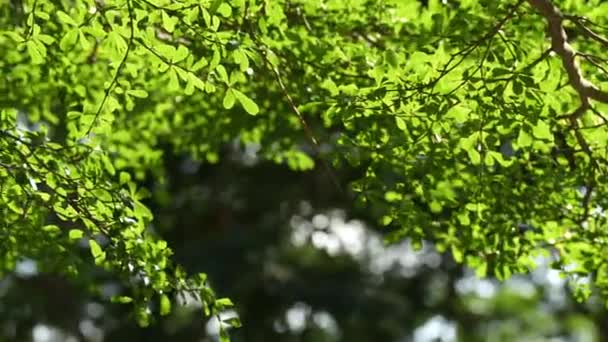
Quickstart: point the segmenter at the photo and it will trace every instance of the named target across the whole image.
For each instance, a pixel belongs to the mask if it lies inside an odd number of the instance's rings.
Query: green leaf
[[[223,107],[226,109],[230,109],[234,106],[236,98],[235,99],[235,95],[232,89],[230,88],[228,88],[225,94],[223,101]]]
[[[190,69],[191,71],[195,72],[199,70],[208,65],[208,60],[203,57],[204,58],[200,58]]]
[[[502,154],[502,153],[494,151],[487,151],[487,155],[490,156],[503,167],[507,167],[511,165],[512,165],[512,160],[505,160]]]
[[[11,31],[0,31],[0,35],[3,35],[8,37],[18,43],[20,43],[24,41],[24,38],[19,33]]]
[[[380,219],[380,224],[383,226],[387,226],[393,222],[393,217],[386,215]]]
[[[219,48],[215,47],[214,46],[213,53],[211,60],[209,64],[209,69],[212,70],[216,69],[216,68],[219,64],[221,60],[221,52]]]
[[[174,46],[166,44],[161,44],[156,47],[157,51],[163,56],[167,59],[171,60],[172,61],[175,59],[176,49]]]
[[[457,215],[458,220],[462,226],[468,226],[471,222],[469,216],[469,212],[467,211],[463,211],[465,212],[462,212]]]
[[[446,114],[446,117],[451,118],[458,123],[463,123],[467,121],[470,111],[460,105],[456,105],[456,106],[451,107]]]
[[[230,342],[230,338],[228,333],[226,329],[220,324],[220,328],[219,341],[222,342]]]
[[[41,229],[46,232],[52,235],[59,233],[60,233],[61,229],[56,225],[46,225]]]
[[[220,64],[216,68],[217,73],[220,80],[227,84],[229,83],[229,78],[226,70],[224,66]]]
[[[226,308],[233,307],[234,304],[233,303],[229,298],[218,298],[215,303],[217,308]]]
[[[110,159],[107,155],[103,155],[105,156],[102,156],[101,160],[105,170],[111,175],[114,175],[116,171],[115,172],[115,168]]]
[[[147,307],[142,305],[138,305],[138,306],[135,310],[135,315],[137,322],[140,327],[146,327],[150,325],[150,313]]]
[[[189,73],[189,80],[193,85],[193,86],[202,91],[205,91],[206,85],[206,84],[195,75],[191,73]]]
[[[161,13],[162,21],[163,28],[170,33],[172,33],[175,29],[176,24],[180,20],[176,17],[173,17],[166,13],[168,12],[164,11],[164,9]]]
[[[187,58],[187,57],[190,53],[190,51],[184,45],[180,45],[177,49],[173,57],[173,61],[176,63],[181,61]]]
[[[131,297],[125,296],[114,296],[111,298],[111,302],[116,303],[125,304],[133,302],[133,300]]]
[[[552,142],[553,138],[553,135],[551,131],[550,127],[545,121],[541,120],[539,120],[536,126],[533,127],[533,131],[532,132],[534,136],[535,137],[539,139],[551,140]]]
[[[71,30],[70,30],[64,35],[60,41],[59,45],[61,50],[64,51],[68,51],[72,49],[77,42],[78,41],[79,31],[78,29],[73,29]]]
[[[224,2],[222,3],[221,3],[217,9],[217,13],[218,13],[221,15],[226,18],[230,17],[232,13],[232,9],[230,5],[228,3]]]
[[[71,229],[68,235],[70,240],[76,240],[82,238],[84,235],[83,231],[79,229]]]
[[[216,88],[211,82],[206,82],[204,85],[204,91],[207,93],[211,93],[215,92]]]
[[[107,36],[106,40],[108,45],[109,45],[110,49],[111,56],[117,60],[119,60],[123,58],[128,46],[128,44],[124,38],[116,31],[111,31]]]
[[[401,117],[397,116],[396,115],[395,120],[396,124],[399,129],[403,131],[406,131],[407,129],[406,123],[405,122]]]
[[[235,50],[232,55],[235,63],[239,64],[240,70],[244,72],[249,68],[249,59],[244,51],[240,50]]]
[[[51,36],[44,34],[38,34],[36,37],[37,40],[42,41],[45,45],[49,45],[56,41],[55,40],[52,36]]]
[[[171,67],[169,70],[168,75],[169,77],[168,88],[172,90],[178,90],[179,88],[179,82],[178,75],[174,67]]]
[[[29,40],[26,44],[27,50],[32,62],[32,64],[40,64],[44,63],[45,59],[45,54],[40,50],[38,46],[33,40]]]
[[[95,263],[99,265],[100,264],[104,261],[106,257],[106,253],[102,250],[101,246],[93,239],[89,239],[89,245],[91,253],[95,260]]]
[[[131,181],[131,176],[129,173],[122,171],[121,171],[119,175],[119,184],[122,185],[126,184]]]
[[[531,136],[522,128],[519,132],[518,139],[517,137],[516,143],[518,147],[526,147],[531,146],[533,141]]]
[[[259,108],[255,102],[243,93],[235,89],[233,89],[234,94],[245,110],[248,114],[254,115],[258,114],[259,110]]]
[[[49,20],[50,18],[49,14],[40,10],[36,10],[35,14],[36,16],[37,17],[43,20]]]
[[[127,93],[129,95],[140,98],[144,98],[148,97],[148,92],[144,90],[137,90],[131,89],[133,90],[128,90]]]
[[[212,13],[216,13],[219,7],[223,2],[223,0],[214,0],[209,7],[210,12]]]
[[[234,328],[238,328],[242,326],[242,324],[239,318],[237,317],[231,317],[222,321],[225,323],[229,325]]]
[[[78,25],[68,14],[60,10],[55,12],[60,22],[73,26],[78,26]]]
[[[184,94],[188,95],[188,96],[193,94],[195,90],[194,82],[193,82],[191,78],[190,77],[187,81],[186,86],[184,89]]]
[[[492,154],[488,153],[485,153],[484,160],[484,164],[487,166],[493,166],[494,164],[495,159],[494,159]]]
[[[336,96],[339,94],[339,90],[336,84],[330,78],[326,78],[321,84],[321,88],[325,89],[329,91],[331,96]]]
[[[400,194],[394,191],[389,191],[385,193],[384,198],[389,202],[394,202],[402,200],[403,196]]]
[[[466,151],[473,165],[479,165],[481,161],[481,158],[480,153],[474,148],[472,147],[466,150]]]
[[[455,245],[453,245],[451,249],[452,255],[455,261],[460,263],[461,262],[463,261],[463,257],[464,257],[462,250]]]
[[[167,295],[166,294],[162,294],[160,297],[160,313],[163,317],[164,316],[168,315],[171,311],[171,302]]]

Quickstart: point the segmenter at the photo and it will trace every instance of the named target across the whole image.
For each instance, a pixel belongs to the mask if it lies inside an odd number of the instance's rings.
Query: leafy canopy
[[[220,147],[229,142],[260,145],[262,157],[304,171],[318,164],[334,179],[334,170],[347,166],[364,170],[346,189],[377,215],[379,223],[391,227],[390,242],[409,236],[418,244],[425,238],[477,270],[477,274],[504,277],[533,268],[537,256],[550,256],[558,269],[571,278],[583,300],[594,286],[605,295],[608,291],[606,196],[606,170],[608,154],[606,68],[608,5],[598,1],[430,1],[423,7],[419,1],[389,0],[264,1],[260,0],[76,0],[5,0],[0,3],[0,187],[0,272],[10,272],[21,257],[37,259],[44,271],[84,278],[83,270],[92,263],[120,277],[127,290],[114,300],[133,304],[138,321],[145,326],[153,313],[166,314],[172,309],[170,297],[191,294],[201,299],[207,315],[215,315],[233,304],[227,299],[218,299],[202,274],[189,275],[171,260],[171,249],[155,234],[152,213],[143,202],[148,194],[141,182],[152,179],[162,185],[163,145],[212,163],[218,161]]]

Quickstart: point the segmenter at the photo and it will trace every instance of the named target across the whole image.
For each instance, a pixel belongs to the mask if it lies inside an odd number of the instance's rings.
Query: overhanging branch
[[[575,89],[581,99],[582,107],[588,107],[590,98],[591,99],[608,104],[608,92],[603,91],[586,79],[585,79],[579,66],[576,60],[577,53],[569,43],[567,34],[562,23],[565,17],[557,7],[553,5],[552,0],[527,0],[529,4],[539,12],[545,19],[548,25],[548,29],[552,43],[552,50],[559,56],[568,75],[570,85]],[[593,31],[587,30],[582,31],[587,35]],[[585,27],[579,20],[576,25]]]

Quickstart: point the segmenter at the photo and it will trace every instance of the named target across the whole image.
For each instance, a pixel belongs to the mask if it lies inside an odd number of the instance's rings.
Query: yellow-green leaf
[[[533,129],[533,136],[539,139],[553,140],[553,135],[551,131],[550,127],[545,121],[539,120],[537,124]]]
[[[26,44],[28,54],[30,57],[33,64],[42,64],[44,61],[44,57],[45,57],[41,51],[39,49],[37,45],[33,40],[29,40]]]
[[[162,294],[160,297],[160,314],[163,316],[168,315],[171,311],[171,302],[167,295],[166,294]]]
[[[140,98],[144,98],[148,97],[148,92],[144,90],[136,89],[131,89],[133,90],[128,90],[127,93],[129,95]]]
[[[78,37],[78,33],[79,33],[78,29],[73,29],[71,30],[70,30],[64,35],[60,41],[59,45],[61,50],[63,51],[67,51],[73,48],[73,46],[77,43]]]
[[[532,142],[532,137],[526,132],[522,129],[519,132],[518,139],[517,137],[516,143],[518,147],[526,147],[531,145],[533,141]]]
[[[56,11],[56,14],[59,20],[64,23],[69,25],[76,26],[78,25],[68,14],[62,11]]]
[[[70,239],[73,240],[79,239],[83,237],[83,231],[79,229],[71,229],[68,234]]]
[[[95,260],[95,263],[98,264],[102,263],[105,260],[106,256],[105,252],[103,251],[101,247],[94,239],[90,239],[89,241],[89,245],[91,253]]]
[[[232,10],[231,6],[227,3],[225,2],[221,4],[220,4],[218,8],[217,9],[217,13],[218,13],[224,17],[230,17],[231,13],[232,15]]]
[[[241,104],[247,113],[252,114],[250,115],[255,115],[259,112],[259,108],[257,104],[243,93],[235,89],[233,89],[234,94],[236,98]]]
[[[226,92],[223,101],[223,107],[227,109],[230,109],[234,106],[235,102],[235,95],[232,89],[229,88]]]

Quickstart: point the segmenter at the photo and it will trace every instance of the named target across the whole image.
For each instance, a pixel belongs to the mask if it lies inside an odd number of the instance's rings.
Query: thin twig
[[[134,35],[134,16],[132,7],[131,0],[127,0],[127,2],[129,17],[130,34],[128,42],[127,48],[123,57],[109,86],[106,88],[104,96],[94,116],[94,117],[87,130],[85,136],[89,135],[97,120],[113,88],[116,84],[119,76],[124,66],[129,55],[131,49],[133,45]]]
[[[520,0],[513,5],[512,5],[506,16],[502,19],[488,32],[480,38],[464,49],[452,55],[440,72],[440,76],[429,82],[428,86],[432,88],[445,76],[456,68],[474,51],[486,41],[494,37],[508,21],[512,19],[524,0]],[[460,56],[459,60],[452,65],[458,56]]]
[[[283,94],[287,100],[289,105],[291,109],[297,116],[302,126],[307,137],[312,143],[321,161],[326,172],[338,190],[343,194],[343,190],[339,182],[327,163],[322,159],[320,146],[311,129],[301,113],[282,80],[281,76],[278,69],[270,63],[269,64],[274,74],[278,84]]]

